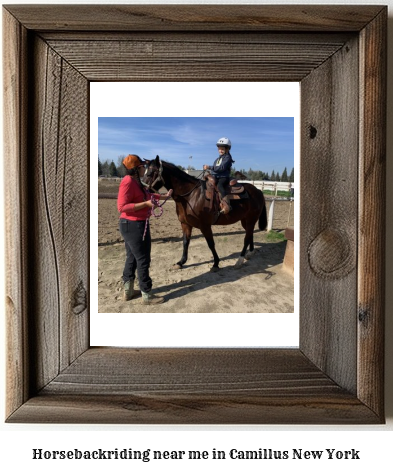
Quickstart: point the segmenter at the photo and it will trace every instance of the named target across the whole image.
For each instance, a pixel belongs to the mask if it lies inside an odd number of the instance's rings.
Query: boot
[[[225,196],[225,197],[221,199],[221,208],[222,206],[220,213],[224,214],[228,214],[232,209],[229,203],[229,200],[227,196]]]
[[[135,280],[133,279],[124,283],[123,300],[128,301],[136,297],[141,295],[141,291],[139,290],[135,290],[134,288],[134,284]]]
[[[142,304],[145,305],[151,305],[160,304],[164,302],[165,301],[164,297],[161,297],[153,295],[151,291],[149,292],[143,292],[142,290]]]

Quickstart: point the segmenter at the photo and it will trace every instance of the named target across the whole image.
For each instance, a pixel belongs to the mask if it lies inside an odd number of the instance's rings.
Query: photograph
[[[179,312],[196,313],[294,313],[294,264],[295,164],[294,117],[98,117],[98,312],[109,313]]]

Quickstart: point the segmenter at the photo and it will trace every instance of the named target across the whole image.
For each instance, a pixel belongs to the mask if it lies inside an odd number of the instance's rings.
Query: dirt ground
[[[116,199],[99,199],[98,212],[98,239],[98,309],[101,313],[294,313],[294,278],[282,265],[285,251],[286,241],[273,242],[267,241],[267,232],[256,230],[254,236],[256,253],[238,269],[233,268],[242,250],[244,235],[240,222],[229,226],[213,226],[217,253],[220,258],[220,270],[215,273],[210,272],[213,262],[212,255],[202,234],[198,229],[194,229],[190,244],[188,261],[182,270],[172,270],[173,265],[180,260],[182,253],[182,232],[175,210],[175,203],[170,200],[165,203],[163,215],[159,218],[151,217],[150,226],[152,241],[152,254],[151,273],[154,293],[166,297],[166,303],[155,306],[142,306],[140,297],[128,302],[122,301],[122,274],[125,258],[124,242],[119,232]],[[282,231],[289,225],[293,225],[293,203],[286,201],[276,201],[275,208],[273,230]],[[119,184],[104,180],[99,182],[99,193],[116,193]]]

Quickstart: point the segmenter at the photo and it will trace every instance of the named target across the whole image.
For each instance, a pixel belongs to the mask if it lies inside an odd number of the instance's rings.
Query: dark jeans
[[[144,241],[143,238],[144,233],[146,221],[133,221],[121,218],[119,222],[119,226],[120,232],[125,242],[126,256],[126,260],[123,275],[123,281],[126,282],[135,278],[135,274],[137,269],[140,290],[144,292],[149,292],[152,287],[152,281],[149,274],[149,270],[151,259],[151,239],[149,226],[148,225]]]
[[[221,198],[225,197],[226,195],[225,187],[227,186],[230,180],[230,178],[226,177],[219,177],[221,178],[216,178],[217,182],[217,187],[221,196]]]

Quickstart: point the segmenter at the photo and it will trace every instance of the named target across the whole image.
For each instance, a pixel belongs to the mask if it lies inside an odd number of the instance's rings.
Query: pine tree
[[[122,164],[121,166],[117,166],[117,176],[123,178],[126,174],[126,170],[124,166]]]
[[[103,172],[102,167],[102,165],[99,158],[98,159],[98,176],[102,176]]]
[[[256,180],[263,180],[264,173],[261,171],[257,171],[256,174],[257,172],[256,176]]]
[[[293,183],[294,181],[294,169],[293,167],[291,173],[289,177],[289,182]]]
[[[124,164],[123,166],[123,161],[125,157],[125,155],[119,155],[117,161],[117,176],[123,178],[126,174],[126,170]]]
[[[109,172],[110,176],[115,177],[119,176],[118,175],[117,169],[116,166],[113,161],[112,161],[109,167]]]
[[[288,181],[287,169],[286,166],[283,172],[281,177],[281,181],[286,182]]]
[[[107,160],[105,162],[101,163],[102,169],[102,175],[104,176],[108,176],[110,174],[109,171],[109,164]]]

